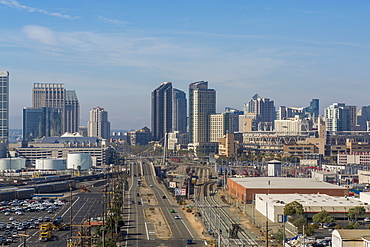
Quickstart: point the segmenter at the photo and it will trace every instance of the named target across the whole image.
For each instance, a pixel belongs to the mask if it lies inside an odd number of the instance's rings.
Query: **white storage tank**
[[[36,160],[36,164],[35,169],[38,170],[66,170],[66,160],[64,159],[50,158],[48,159],[40,159]]]
[[[0,170],[16,170],[24,168],[26,168],[26,159],[22,158],[1,158],[0,161]]]
[[[67,159],[67,169],[72,169],[77,170],[78,166],[82,167],[81,168],[81,170],[87,170],[91,168],[91,155],[87,153],[71,153],[73,154],[68,154]]]

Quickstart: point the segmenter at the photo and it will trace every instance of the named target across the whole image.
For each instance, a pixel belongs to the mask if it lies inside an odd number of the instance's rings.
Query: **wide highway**
[[[163,185],[159,184],[156,179],[153,166],[147,162],[140,161],[130,165],[130,179],[131,181],[129,191],[125,195],[125,217],[127,236],[125,240],[124,246],[188,246],[186,242],[190,239],[199,246],[203,246],[203,242],[193,229],[188,221],[182,212],[182,210],[167,192]],[[166,222],[160,223],[165,224],[167,223],[171,230],[169,238],[163,239],[159,237],[152,222],[144,217],[144,208],[161,207]],[[158,205],[149,205],[145,198],[140,196],[140,185],[145,182],[152,190],[158,202]],[[180,218],[178,219],[174,219],[177,214]],[[170,213],[171,209],[175,211],[175,213]],[[139,186],[138,180],[142,181]],[[139,200],[141,204],[137,204]]]

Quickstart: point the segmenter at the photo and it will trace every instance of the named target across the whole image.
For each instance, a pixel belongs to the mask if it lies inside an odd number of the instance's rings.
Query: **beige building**
[[[362,230],[354,229],[337,229],[332,232],[332,247],[367,247],[369,246],[369,242],[370,230],[366,230],[360,229]]]
[[[236,143],[234,138],[234,134],[225,134],[227,135],[223,138],[219,138],[218,147],[218,155],[220,156],[224,156],[229,157],[236,154]]]
[[[256,118],[256,114],[254,113],[245,113],[245,115],[240,115],[239,118],[239,132],[246,132],[255,131],[257,127]]]
[[[208,88],[208,81],[200,81],[189,84],[189,142],[194,143],[209,142],[209,115],[215,114],[216,110],[216,90]]]
[[[306,154],[311,153],[318,153],[318,148],[313,144],[284,144],[283,147],[283,153],[284,151],[283,157],[293,156],[297,156],[302,157]]]
[[[349,139],[347,139],[346,144],[347,152],[351,153],[360,152],[370,152],[370,144],[366,142],[355,142]]]
[[[218,142],[219,138],[223,138],[228,133],[233,133],[233,119],[232,114],[228,113],[223,113],[219,114],[213,114],[209,115],[209,142]]]
[[[276,134],[291,135],[301,135],[301,134],[310,130],[310,125],[308,120],[304,119],[300,119],[298,115],[294,118],[290,118],[285,120],[275,120],[274,123],[274,127]]]

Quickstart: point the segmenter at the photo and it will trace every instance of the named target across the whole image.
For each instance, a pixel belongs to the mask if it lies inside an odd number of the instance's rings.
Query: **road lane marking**
[[[146,234],[147,236],[147,240],[149,240],[149,235],[147,226],[147,222],[143,222],[145,223]]]

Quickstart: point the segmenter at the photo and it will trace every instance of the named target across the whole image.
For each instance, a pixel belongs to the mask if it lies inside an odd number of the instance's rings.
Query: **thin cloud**
[[[21,4],[18,1],[14,0],[0,0],[0,4],[3,4],[9,7],[19,9],[25,10],[32,13],[36,12],[37,13],[41,13],[47,15],[53,16],[61,18],[73,20],[73,19],[77,19],[80,17],[73,17],[69,15],[56,12],[50,12],[46,10],[28,6]]]
[[[106,17],[102,16],[98,16],[98,20],[104,23],[108,24],[112,24],[120,26],[123,26],[129,24],[131,23],[127,21],[124,21],[113,19]]]
[[[32,25],[27,25],[22,28],[22,32],[24,33],[26,37],[30,39],[38,42],[42,44],[43,45],[55,45],[57,44],[57,40],[56,36],[54,32],[48,28],[40,26]]]

